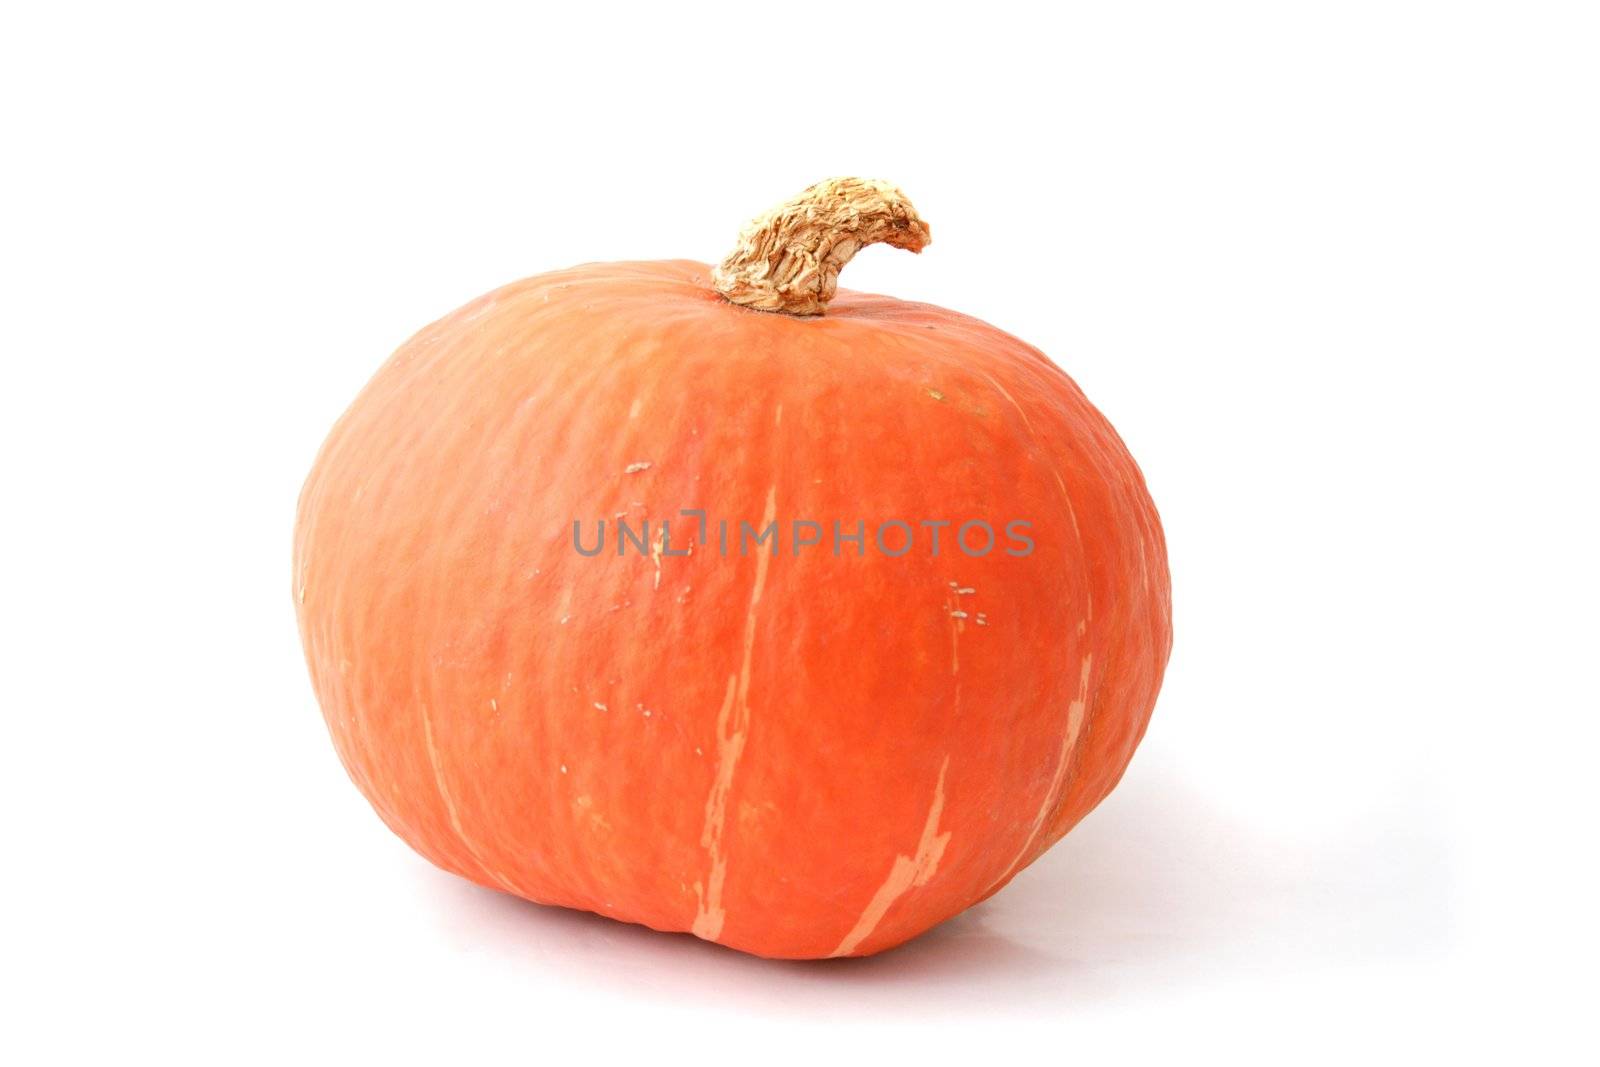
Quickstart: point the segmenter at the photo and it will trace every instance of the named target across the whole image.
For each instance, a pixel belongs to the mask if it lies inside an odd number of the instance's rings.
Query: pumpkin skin
[[[722,299],[701,262],[600,263],[529,278],[482,297],[426,328],[395,352],[330,433],[301,495],[295,538],[294,593],[313,685],[345,769],[390,829],[437,866],[490,888],[783,959],[870,955],[904,942],[1002,888],[1096,805],[1118,781],[1146,727],[1170,648],[1169,586],[1163,534],[1139,471],[1117,435],[1071,380],[1035,349],[987,324],[942,308],[840,290],[822,318],[755,312]],[[581,519],[585,544],[616,516],[671,524],[675,555],[574,551],[573,522]],[[715,522],[780,523],[782,551],[717,552]],[[896,558],[875,550],[872,528],[891,518],[913,525],[916,546]],[[977,517],[996,528],[996,549],[978,558],[953,545],[958,524]],[[831,551],[832,521],[867,523],[865,553]],[[788,523],[821,522],[823,544],[791,551]],[[1028,520],[1031,555],[1007,555],[1003,524]],[[704,508],[713,527],[703,543],[682,508]],[[936,556],[921,520],[951,520]]]

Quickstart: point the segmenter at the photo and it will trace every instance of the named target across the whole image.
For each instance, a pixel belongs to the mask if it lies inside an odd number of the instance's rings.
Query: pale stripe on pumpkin
[[[718,760],[716,778],[707,802],[701,842],[710,855],[711,864],[706,883],[695,885],[699,903],[691,932],[702,939],[715,941],[720,935],[727,916],[721,898],[726,875],[726,857],[722,849],[727,800],[737,763],[742,753],[749,721],[748,699],[756,629],[757,609],[762,597],[772,552],[758,552],[756,573],[745,624],[742,662],[738,675],[729,675],[727,692],[717,722]],[[761,524],[763,530],[773,523],[775,515],[775,485],[769,488]]]
[[[427,704],[419,702],[426,751],[437,789],[443,802],[451,828],[472,859],[488,877],[512,894],[534,899],[515,887],[507,878],[490,867],[483,856],[466,835],[461,822],[452,796],[445,782],[435,743]]]
[[[1058,805],[1066,783],[1067,774],[1085,719],[1093,654],[1088,652],[1082,660],[1079,692],[1068,708],[1066,729],[1050,784],[1022,847],[1015,859],[1005,868],[1001,876],[990,886],[997,885],[1011,875],[1028,860],[1048,816]]]
[[[913,856],[897,855],[886,880],[879,888],[854,926],[830,955],[835,957],[849,955],[875,930],[894,902],[912,888],[924,885],[934,876],[940,859],[951,837],[950,830],[939,834],[938,827],[944,801],[944,784],[950,758],[946,755],[939,774],[933,799],[917,848]]]

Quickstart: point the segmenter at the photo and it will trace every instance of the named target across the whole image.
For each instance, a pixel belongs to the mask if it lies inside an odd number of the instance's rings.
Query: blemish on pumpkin
[[[593,707],[600,711],[610,711],[607,705],[601,702],[593,702]]]
[[[586,819],[592,829],[599,831],[608,831],[612,828],[603,814],[593,809],[593,798],[588,794],[583,794],[573,799],[572,803],[575,817],[582,819]]]
[[[928,396],[937,401],[944,402],[946,398],[945,394],[935,388],[926,390]]]
[[[756,826],[768,816],[776,814],[777,810],[776,805],[769,800],[760,804],[753,804],[746,801],[739,804],[739,820],[741,825],[747,827]]]
[[[637,418],[642,408],[642,398],[636,397],[631,404],[628,417],[631,419]]]
[[[639,461],[628,464],[623,473],[630,474],[638,473],[650,469],[653,464],[649,461]]]
[[[956,581],[949,581],[949,586],[954,600],[947,599],[945,604],[948,615],[954,620],[951,635],[952,644],[951,657],[951,672],[953,676],[959,674],[959,638],[964,631],[965,621],[970,614],[961,607],[959,597],[975,593],[975,588],[962,586]]]

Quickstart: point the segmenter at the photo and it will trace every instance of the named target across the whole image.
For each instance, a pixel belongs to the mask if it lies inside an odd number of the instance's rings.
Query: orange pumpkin
[[[919,252],[929,232],[904,196],[883,182],[826,181],[752,223],[720,268],[687,261],[591,264],[515,282],[453,312],[403,344],[334,427],[303,489],[295,537],[294,594],[313,684],[343,765],[386,824],[431,862],[484,886],[775,957],[865,956],[899,944],[997,891],[1080,820],[1116,784],[1147,724],[1170,648],[1169,589],[1163,535],[1138,468],[1107,421],[1043,354],[998,329],[948,309],[834,289],[839,267],[873,241]]]

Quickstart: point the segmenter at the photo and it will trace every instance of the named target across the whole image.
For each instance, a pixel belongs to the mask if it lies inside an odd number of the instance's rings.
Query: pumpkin
[[[827,180],[751,223],[719,267],[688,261],[596,263],[528,278],[485,295],[420,331],[388,360],[330,432],[299,498],[292,587],[312,683],[342,764],[385,824],[433,864],[488,888],[779,958],[866,956],[900,944],[996,892],[1060,838],[1116,785],[1145,729],[1170,649],[1169,583],[1162,530],[1138,468],[1108,422],[1045,355],[991,325],[939,307],[835,289],[840,268],[872,242],[920,252],[930,231],[901,191],[880,181]]]

